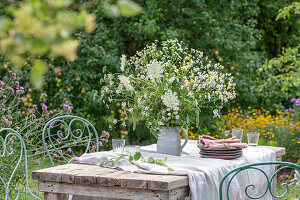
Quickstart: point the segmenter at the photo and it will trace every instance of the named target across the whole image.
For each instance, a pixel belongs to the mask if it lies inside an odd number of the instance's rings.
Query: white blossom
[[[218,109],[214,109],[213,111],[214,117],[213,115],[214,119],[216,117],[220,117],[219,112],[218,114]]]
[[[145,67],[147,67],[147,77],[151,79],[153,82],[156,79],[161,78],[164,71],[164,69],[161,62],[159,62],[155,60],[153,61]]]
[[[126,58],[127,57],[123,54],[122,53],[121,62],[121,67],[120,68],[122,72],[125,70]]]
[[[165,95],[161,97],[163,102],[168,108],[176,110],[174,109],[177,109],[179,106],[179,102],[176,92],[172,92],[170,89],[169,91],[165,93]]]
[[[130,91],[133,91],[134,89],[131,84],[130,82],[130,78],[126,76],[122,75],[119,75],[119,79],[122,85],[124,85],[125,88]]]

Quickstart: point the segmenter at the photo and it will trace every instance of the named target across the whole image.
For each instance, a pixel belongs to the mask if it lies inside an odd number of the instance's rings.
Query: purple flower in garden
[[[69,153],[73,152],[72,151],[71,148],[68,148],[67,151]]]
[[[51,110],[48,112],[51,114],[53,114],[53,111]]]
[[[296,106],[299,107],[300,105],[300,99],[299,97],[296,101]]]
[[[67,115],[71,114],[73,107],[68,105],[68,101],[65,101],[64,108],[67,109],[67,114],[66,112]]]
[[[2,108],[2,112],[5,112],[5,108]]]
[[[28,113],[32,114],[33,113],[32,109],[28,108],[27,111]]]
[[[55,153],[54,152],[53,157],[57,158],[55,157],[57,157],[59,156]]]
[[[103,146],[103,144],[100,140],[99,142],[99,146]]]
[[[61,149],[57,150],[62,154],[62,150]]]
[[[290,126],[291,127],[294,125],[291,123]]]
[[[47,97],[47,94],[46,93],[42,93],[41,97]]]
[[[33,107],[36,111],[38,109],[37,105],[33,105]]]
[[[37,161],[35,162],[38,166],[39,165],[41,164],[39,160],[35,160]]]
[[[20,94],[24,94],[25,92],[25,91],[20,89],[15,91],[17,92],[15,93]]]
[[[294,110],[291,108],[289,108],[289,111],[292,112]]]
[[[299,127],[296,128],[299,129]]]
[[[295,102],[296,100],[296,98],[292,98],[291,101],[291,102]]]
[[[59,141],[61,140],[57,139],[57,143],[61,142]]]
[[[16,129],[19,130],[21,128],[17,126]]]
[[[14,73],[10,74],[12,75],[13,79],[16,79],[16,74]]]
[[[4,116],[2,121],[4,125],[4,126],[9,127],[12,123],[12,121],[10,121],[5,117]]]
[[[8,141],[11,143],[13,143],[13,139],[11,137]]]
[[[110,136],[109,132],[105,131],[102,131],[102,132],[108,139]]]
[[[11,87],[7,87],[7,89],[13,93],[14,93],[14,89]]]
[[[0,86],[2,86],[6,84],[4,82],[0,80]]]
[[[36,115],[34,114],[31,115],[33,116],[31,117],[36,118]]]
[[[40,151],[37,151],[37,153],[36,151],[34,155],[39,155],[40,153]]]
[[[48,112],[47,109],[48,107],[43,103],[41,103],[42,109],[43,111]]]

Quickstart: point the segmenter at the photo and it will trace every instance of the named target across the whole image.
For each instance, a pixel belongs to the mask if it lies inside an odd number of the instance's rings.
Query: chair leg
[[[45,192],[44,195],[44,200],[68,200],[68,195],[66,194],[55,193],[51,193]]]

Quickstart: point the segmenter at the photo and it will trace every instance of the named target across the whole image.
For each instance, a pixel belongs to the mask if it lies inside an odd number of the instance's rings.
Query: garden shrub
[[[244,142],[247,142],[247,132],[260,132],[260,138],[259,145],[281,146],[286,148],[286,153],[284,157],[288,160],[295,161],[300,160],[300,147],[300,124],[299,120],[300,114],[300,97],[298,106],[293,105],[295,107],[283,110],[276,109],[276,115],[272,115],[269,111],[267,111],[262,108],[258,109],[254,109],[250,107],[245,112],[238,108],[233,109],[227,114],[222,116],[223,123],[218,124],[219,132],[224,138],[224,134],[229,134],[233,128],[241,128],[244,130],[244,134],[243,138]]]
[[[265,80],[258,75],[257,69],[263,65],[266,59],[278,55],[270,50],[286,47],[293,47],[297,35],[298,25],[293,21],[286,19],[275,20],[279,9],[289,4],[288,0],[280,1],[257,0],[251,1],[234,0],[230,2],[226,1],[184,1],[180,0],[164,1],[153,0],[149,1],[138,0],[137,3],[143,7],[143,11],[139,16],[128,18],[113,18],[106,16],[103,12],[103,3],[87,7],[90,13],[96,14],[96,29],[91,35],[83,32],[78,32],[73,35],[80,43],[77,54],[78,58],[72,63],[62,60],[64,59],[44,60],[48,64],[49,70],[45,77],[45,82],[43,90],[48,95],[47,102],[50,106],[55,108],[61,106],[61,102],[68,101],[70,105],[74,106],[74,114],[86,118],[98,127],[106,129],[107,121],[112,114],[119,113],[117,105],[108,111],[98,99],[93,99],[93,90],[99,90],[99,81],[102,77],[102,69],[105,65],[112,72],[116,72],[119,65],[121,54],[131,56],[155,40],[177,39],[185,42],[188,47],[202,51],[212,59],[224,65],[226,70],[234,75],[238,94],[236,101],[229,107],[234,107],[239,104],[243,110],[249,106],[254,107],[258,104],[268,110],[275,110],[274,104],[288,99],[281,99],[276,102],[268,100],[269,96],[267,90],[258,91],[257,87]],[[133,143],[137,137],[136,133],[143,132],[143,137],[140,144],[145,144],[154,141],[141,124],[136,131],[128,135]],[[206,117],[204,112],[201,117],[202,121],[202,129],[208,130],[211,124],[207,123],[212,120]],[[25,80],[29,80],[30,65],[21,70]],[[0,2],[0,14],[7,14],[6,2]],[[111,133],[113,137],[120,137],[122,129],[118,127]],[[39,99],[40,91],[36,91],[32,96],[34,101]],[[76,4],[84,4],[87,0],[76,0]],[[30,84],[26,82],[24,88],[30,88]]]

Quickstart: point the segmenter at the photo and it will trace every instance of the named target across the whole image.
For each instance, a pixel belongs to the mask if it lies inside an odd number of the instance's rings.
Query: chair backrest
[[[272,193],[274,192],[271,190],[272,183],[275,177],[275,180],[277,175],[280,171],[281,171],[288,168],[293,169],[296,171],[300,172],[300,165],[295,164],[293,163],[277,161],[272,161],[274,162],[263,162],[245,165],[232,170],[225,175],[222,179],[219,185],[219,200],[223,200],[223,190],[222,192],[223,184],[224,182],[227,177],[230,176],[230,178],[226,188],[226,200],[230,200],[229,189],[231,183],[233,179],[236,175],[245,170],[249,169],[253,169],[258,171],[262,173],[266,179],[268,184],[266,189],[260,196],[256,196],[254,197],[248,194],[248,188],[250,188],[254,189],[255,185],[251,184],[249,185],[245,188],[245,192],[246,196],[250,199],[260,199],[265,196],[265,194],[269,191],[273,198],[281,198],[285,197],[289,190],[289,187],[287,183],[283,183],[280,188],[285,188],[285,192],[281,195],[277,195]],[[281,167],[276,170],[272,175],[270,179],[265,172],[261,169],[256,166],[262,166],[264,165],[280,165]],[[300,200],[300,196],[299,195],[299,200]]]
[[[83,118],[77,116],[67,115],[63,115],[65,116],[60,116],[52,119],[44,126],[42,136],[44,148],[48,155],[52,166],[55,166],[53,159],[53,155],[57,156],[59,155],[67,164],[68,159],[64,156],[60,148],[64,148],[69,147],[70,143],[66,143],[59,147],[59,142],[65,142],[73,140],[75,141],[75,143],[86,141],[85,153],[87,153],[91,146],[92,142],[92,137],[94,144],[93,146],[95,151],[98,152],[99,150],[99,139],[98,134],[94,126],[87,120]],[[50,151],[53,153],[51,157]],[[71,142],[72,146],[75,144]]]
[[[5,196],[5,200],[10,199],[12,199],[10,191],[11,191],[10,187],[12,183],[13,178],[17,170],[21,167],[21,162],[22,164],[24,160],[24,166],[26,186],[28,193],[32,196],[37,199],[41,199],[40,198],[33,194],[29,188],[28,177],[27,155],[27,152],[25,143],[21,135],[16,131],[10,128],[4,128],[0,129],[0,144],[2,144],[2,148],[0,145],[0,161],[4,159],[3,165],[5,161],[5,158],[12,156],[19,150],[19,158],[16,158],[17,162],[18,163],[14,166],[9,166],[9,168],[13,170],[11,172],[7,171],[3,172],[5,173],[10,173],[10,175],[8,174],[8,181],[3,180],[6,178],[0,176],[0,185],[4,185]],[[20,189],[16,188],[13,188],[17,191],[16,198],[14,199],[18,199],[20,195]],[[19,149],[15,149],[12,147],[15,147]],[[0,193],[0,195],[0,200],[2,197]]]

